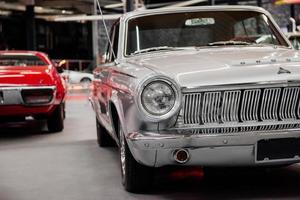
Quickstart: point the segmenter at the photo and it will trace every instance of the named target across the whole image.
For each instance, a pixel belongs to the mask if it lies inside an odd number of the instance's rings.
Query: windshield
[[[300,50],[300,36],[291,36],[289,39],[294,47],[295,49]]]
[[[21,55],[23,54],[17,55],[11,55],[13,54],[6,55],[2,54],[4,55],[0,55],[0,66],[43,66],[47,65],[42,59],[37,56],[33,55],[25,55],[27,54]]]
[[[125,54],[128,55],[134,54],[142,50],[157,47],[173,47],[171,48],[214,46],[237,45],[248,45],[257,44],[280,45],[288,47],[286,42],[277,31],[268,18],[262,13],[250,11],[206,11],[204,12],[174,13],[146,16],[135,18],[128,21],[127,45]],[[162,50],[162,48],[157,49]]]

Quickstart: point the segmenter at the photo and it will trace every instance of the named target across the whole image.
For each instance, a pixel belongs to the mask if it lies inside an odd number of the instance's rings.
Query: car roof
[[[155,9],[139,10],[126,13],[121,17],[121,19],[125,19],[137,16],[150,15],[154,14],[169,13],[191,12],[204,11],[253,11],[268,14],[268,12],[264,9],[260,7],[254,6],[241,6],[237,5],[231,6],[226,5],[224,6],[204,6],[184,7],[170,7]]]
[[[0,53],[0,55],[21,56],[36,56],[40,58],[45,62],[48,64],[51,64],[51,62],[47,55],[48,54],[42,53],[44,52],[35,51],[19,50],[1,50]]]
[[[2,50],[4,51],[0,51],[0,54],[5,54],[9,55],[7,54],[14,55],[31,55],[44,54],[44,53],[36,51],[19,50],[18,50]]]

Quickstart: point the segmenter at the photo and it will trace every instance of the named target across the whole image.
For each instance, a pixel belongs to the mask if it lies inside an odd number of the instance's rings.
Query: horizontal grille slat
[[[257,127],[250,127],[241,128],[241,131],[262,130],[268,130],[272,129],[276,126],[277,128],[284,127],[289,128],[292,126],[277,126],[275,121],[285,121],[300,120],[300,105],[299,103],[300,87],[276,87],[271,88],[242,89],[236,90],[208,91],[193,93],[187,93],[183,94],[183,100],[184,104],[182,109],[183,125],[193,125],[198,124],[199,126],[211,124],[212,128],[214,123],[221,124],[234,123],[238,124],[252,122],[258,123]],[[273,125],[266,127],[256,128],[259,126],[259,122],[264,122],[267,121],[274,122],[274,127]]]

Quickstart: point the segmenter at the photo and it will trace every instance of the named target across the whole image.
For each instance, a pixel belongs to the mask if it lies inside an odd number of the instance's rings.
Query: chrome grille
[[[218,91],[208,91],[189,93],[184,93],[183,95],[184,103],[182,111],[180,116],[183,116],[183,121],[179,116],[179,122],[181,119],[184,125],[199,125],[220,124],[237,123],[262,122],[273,121],[274,123],[277,121],[293,121],[300,119],[300,112],[299,95],[300,87],[275,87],[271,88],[261,88]],[[245,127],[240,130],[246,129],[244,131],[252,130],[253,127]],[[269,127],[260,127],[261,130],[269,129]]]
[[[219,107],[221,100],[221,92],[210,92],[208,93],[204,93],[203,103],[203,107],[202,118],[203,123],[218,123],[219,121],[219,117],[220,111]]]
[[[258,114],[257,110],[258,110],[260,91],[259,89],[254,89],[256,90],[246,90],[244,91],[244,95],[242,99],[242,105],[240,115],[242,121],[257,121],[258,119]]]
[[[261,109],[260,111],[262,120],[276,120],[278,119],[278,115],[277,114],[279,102],[280,94],[280,88],[275,88],[271,89],[265,89],[263,95],[261,105]]]
[[[221,121],[226,122],[230,122],[235,121],[233,122],[238,122],[238,108],[240,100],[241,91],[225,91],[223,97],[223,99],[221,109]]]
[[[279,112],[279,116],[282,120],[295,119],[296,117],[296,104],[299,97],[299,88],[297,87],[293,87],[291,88],[284,88],[282,98],[281,104]]]
[[[200,115],[201,109],[200,105],[201,101],[201,94],[199,93],[197,94],[186,95],[184,99],[184,111],[185,109],[184,116],[184,123],[189,124],[196,124],[200,123]]]
[[[269,125],[257,126],[239,127],[211,128],[205,128],[195,129],[183,130],[183,133],[200,134],[208,135],[227,134],[237,133],[244,132],[242,133],[250,132],[254,132],[261,131],[273,133],[278,130],[283,129],[300,129],[299,124],[282,124],[280,125]]]

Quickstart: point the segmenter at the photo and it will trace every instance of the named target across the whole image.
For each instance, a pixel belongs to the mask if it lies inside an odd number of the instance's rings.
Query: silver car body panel
[[[191,159],[184,165],[205,165],[214,166],[243,165],[286,164],[300,161],[298,157],[285,160],[267,160],[260,162],[255,161],[256,145],[259,140],[266,140],[274,138],[300,138],[300,130],[285,128],[278,130],[257,131],[226,133],[217,135],[211,134],[199,134],[191,133],[191,129],[219,127],[223,125],[217,124],[206,127],[201,125],[181,127],[176,125],[180,110],[176,111],[173,115],[159,121],[152,121],[139,109],[137,100],[140,91],[146,81],[152,78],[168,77],[178,85],[181,93],[190,92],[219,90],[223,88],[259,87],[263,86],[268,87],[278,84],[284,87],[300,82],[300,52],[293,50],[290,43],[285,37],[268,12],[261,8],[245,6],[216,6],[210,7],[177,8],[139,11],[126,14],[120,18],[119,41],[117,58],[114,63],[109,63],[94,70],[94,92],[90,99],[99,121],[107,129],[118,144],[118,136],[114,129],[113,116],[113,106],[116,110],[129,147],[135,159],[142,164],[156,167],[177,164],[173,158],[173,154],[176,149],[183,148],[188,150],[191,154]],[[273,23],[280,35],[287,41],[288,47],[273,46],[213,47],[164,52],[154,52],[126,57],[123,50],[126,43],[126,24],[129,19],[142,16],[166,13],[204,11],[231,11],[231,10],[260,12],[266,15]],[[248,125],[241,123],[238,126],[255,126],[262,122],[252,122]],[[228,128],[237,126],[233,124],[225,124]],[[278,73],[283,69],[291,73]],[[275,122],[263,122],[269,126]]]

